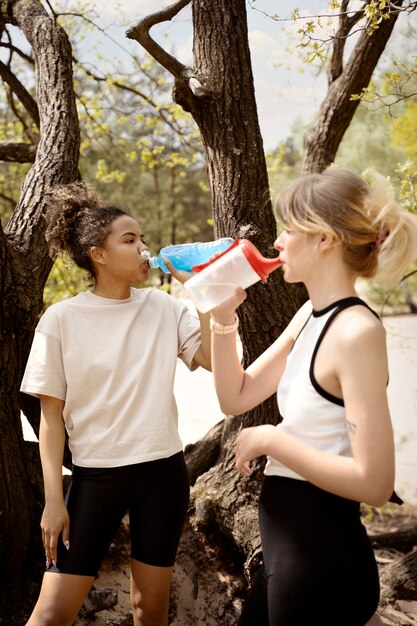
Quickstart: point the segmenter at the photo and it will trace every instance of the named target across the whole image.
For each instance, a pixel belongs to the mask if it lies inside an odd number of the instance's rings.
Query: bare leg
[[[134,622],[134,626],[168,626],[168,615],[171,579],[173,567],[160,567],[148,565],[132,559],[131,564],[131,599]]]
[[[61,574],[53,572],[46,572],[44,575],[41,590],[37,603],[26,626],[71,626],[80,610],[85,599],[94,581],[94,577],[73,575],[69,574]]]

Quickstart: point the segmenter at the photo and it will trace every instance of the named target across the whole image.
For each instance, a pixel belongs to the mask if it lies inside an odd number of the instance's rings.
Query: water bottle
[[[281,265],[280,257],[270,258],[264,257],[248,239],[236,240],[232,246],[213,260],[199,267],[192,268],[198,273],[184,283],[185,290],[199,311],[205,313],[232,296],[237,285],[244,289],[261,280],[266,282],[269,274]]]
[[[148,259],[149,267],[152,269],[160,268],[166,273],[170,273],[162,258],[168,258],[177,270],[192,271],[193,266],[199,266],[208,262],[213,255],[226,250],[233,244],[234,238],[226,237],[210,242],[198,242],[166,246],[160,250],[159,254]]]

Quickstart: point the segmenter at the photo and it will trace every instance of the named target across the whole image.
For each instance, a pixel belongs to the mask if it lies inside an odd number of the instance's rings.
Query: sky
[[[291,20],[275,21],[268,15],[275,15],[279,6],[280,18],[289,17],[295,6],[300,7],[304,15],[313,15],[323,3],[316,0],[303,0],[300,4],[287,0],[252,0],[251,6],[248,2],[248,22],[249,38],[259,119],[264,145],[267,150],[275,148],[279,142],[292,134],[293,127],[299,122],[308,123],[316,111],[326,91],[326,78],[324,72],[318,73],[317,68],[307,67],[302,61],[300,52],[294,52],[296,27]],[[144,16],[172,3],[165,0],[124,0],[118,3],[105,0],[94,0],[90,4],[94,6],[103,26],[113,25],[109,30],[111,36],[125,47],[137,51],[138,43],[125,39],[125,30]],[[190,7],[186,7],[173,20],[151,30],[151,35],[168,50],[175,49],[175,56],[186,66],[192,66],[192,24]],[[118,12],[118,6],[123,10],[123,19]],[[316,5],[316,10],[310,7]]]
[[[249,42],[260,126],[266,150],[272,150],[283,140],[292,135],[299,125],[308,126],[312,121],[326,93],[326,72],[317,65],[304,63],[302,50],[296,45],[301,41],[297,32],[302,22],[289,19],[296,6],[305,20],[319,14],[328,13],[326,0],[246,0],[248,21]],[[93,9],[88,15],[107,32],[111,39],[106,38],[101,51],[111,65],[116,57],[127,57],[126,51],[137,53],[139,44],[126,38],[125,31],[145,16],[173,3],[173,0],[84,0],[84,7]],[[154,27],[150,33],[165,49],[174,54],[184,65],[193,66],[191,9],[188,5],[173,20]],[[404,32],[398,23],[385,51],[401,50],[404,46]],[[326,18],[322,18],[323,32],[328,35],[333,29]],[[270,18],[279,11],[279,20]],[[86,45],[85,53],[88,60],[89,49]]]

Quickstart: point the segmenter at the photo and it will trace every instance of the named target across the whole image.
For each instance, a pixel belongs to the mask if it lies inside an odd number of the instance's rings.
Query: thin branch
[[[253,4],[254,0],[248,0],[248,3],[251,9],[276,22],[295,22],[309,19],[326,18],[335,18],[335,13],[321,13],[309,15],[295,14],[295,12],[289,17],[282,18],[277,15],[272,15],[266,11],[260,9]],[[400,12],[411,12],[417,9],[417,2],[413,0],[406,6],[398,5],[391,1],[388,8]],[[354,17],[361,9],[357,10],[351,9],[353,10],[346,10],[344,15]],[[363,6],[369,5],[372,0],[367,0],[363,4]]]
[[[4,82],[8,84],[11,90],[18,98],[38,128],[40,125],[40,121],[38,107],[36,102],[23,85],[7,65],[0,61],[0,75]]]
[[[331,83],[339,77],[343,70],[343,58],[346,40],[353,28],[364,16],[364,8],[367,3],[365,3],[361,9],[350,15],[347,10],[349,2],[349,0],[343,0],[339,15],[339,25],[333,41],[333,52],[328,72],[329,79],[329,83]]]
[[[133,87],[124,84],[116,80],[112,80],[112,84],[117,88],[137,96],[154,108],[157,113],[160,117],[173,131],[179,135],[183,135],[182,131],[174,125],[167,115],[167,110],[158,106],[154,100],[142,92]],[[81,64],[74,57],[74,62],[76,62],[89,77],[98,82],[106,82],[108,78],[98,76]]]
[[[50,10],[52,15],[54,18],[55,19],[57,18],[57,14],[49,1],[50,0],[45,0],[46,2],[46,4]]]
[[[9,50],[12,54],[13,52],[17,54],[24,60],[28,63],[33,66],[34,64],[34,59],[29,55],[25,53],[21,50],[15,46],[11,44],[7,44],[2,42],[0,42],[0,48],[4,48]]]
[[[134,57],[129,50],[123,46],[118,41],[108,34],[107,29],[110,28],[111,24],[104,28],[101,27],[95,22],[91,19],[87,17],[85,13],[63,12],[58,13],[60,14],[56,14],[58,18],[63,16],[64,17],[68,16],[80,18],[86,22],[91,26],[96,29],[109,39],[113,44],[119,48],[128,55]],[[97,13],[92,11],[88,11],[93,13],[96,17]]]
[[[137,24],[126,31],[127,38],[135,40],[144,47],[150,55],[177,79],[183,78],[188,68],[181,63],[175,58],[164,50],[149,34],[150,29],[157,24],[172,20],[183,8],[189,4],[191,0],[177,0],[179,1],[162,10],[152,14],[140,20]]]
[[[17,203],[17,200],[13,199],[15,198],[10,197],[5,194],[1,192],[0,193],[0,198],[2,198],[4,200],[9,204],[10,204],[11,208],[14,209]]]
[[[411,271],[407,274],[400,280],[404,281],[407,280],[407,279],[416,274],[417,274],[417,269]]]
[[[20,121],[23,130],[23,134],[29,139],[30,143],[34,144],[38,143],[39,138],[39,134],[32,133],[30,123],[19,109],[15,102],[15,96],[9,87],[7,91],[7,101],[13,114],[16,119]]]

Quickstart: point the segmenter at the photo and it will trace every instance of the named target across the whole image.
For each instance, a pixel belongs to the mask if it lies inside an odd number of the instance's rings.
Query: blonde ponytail
[[[395,201],[392,187],[387,179],[373,171],[370,192],[365,201],[365,206],[374,226],[376,235],[375,242],[377,257],[377,267],[375,277],[376,281],[386,288],[392,287],[399,283],[401,279],[405,274],[408,267],[417,257],[417,217],[405,209]]]

